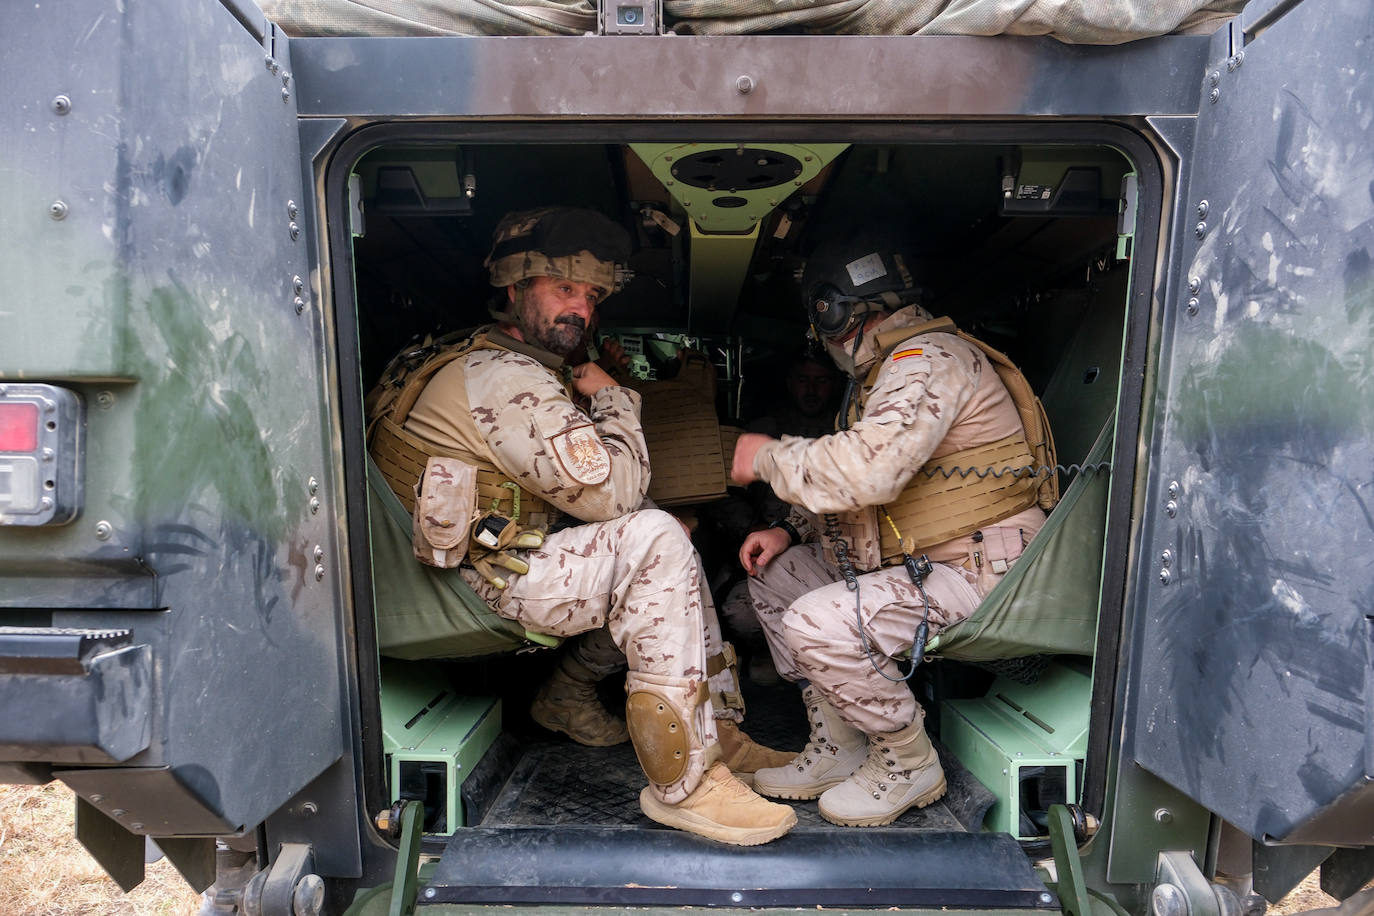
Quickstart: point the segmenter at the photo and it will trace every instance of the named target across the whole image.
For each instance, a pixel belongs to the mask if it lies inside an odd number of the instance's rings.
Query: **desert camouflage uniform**
[[[583,634],[571,648],[570,654],[598,676],[603,678],[626,668],[626,658],[605,628]],[[710,677],[708,682],[713,698],[720,697],[725,702],[713,705],[713,717],[741,723],[744,717],[743,699],[740,695],[736,671],[724,670]],[[727,650],[714,602],[706,585],[706,577],[698,557],[697,572],[701,586],[699,598],[702,610],[704,651],[708,659],[722,655]],[[747,613],[752,620],[754,616],[751,605]],[[754,629],[759,627],[754,620]]]
[[[709,701],[696,705],[706,674],[700,578],[696,554],[685,531],[674,517],[657,509],[640,510],[650,478],[649,460],[639,420],[640,396],[630,389],[610,385],[591,397],[585,411],[574,404],[555,370],[560,361],[550,354],[535,357],[506,350],[480,349],[443,367],[425,387],[407,419],[406,429],[441,451],[472,451],[487,458],[511,480],[582,522],[550,533],[541,548],[522,552],[531,571],[511,576],[505,590],[495,588],[470,568],[460,570],[465,580],[498,613],[535,632],[567,637],[604,627],[628,660],[630,684],[649,684],[677,699],[679,708],[696,709],[696,729],[704,749],[694,749],[686,772],[672,785],[651,784],[656,795],[669,804],[683,800],[697,785],[706,765],[705,750],[717,742]],[[468,404],[470,416],[455,416],[455,405]]]
[[[784,437],[759,449],[753,471],[795,508],[789,519],[806,541],[817,536],[824,513],[837,513],[859,575],[859,611],[826,544],[804,544],[775,557],[750,584],[751,596],[780,674],[791,680],[810,679],[849,724],[868,734],[893,732],[913,723],[921,712],[906,684],[881,677],[873,663],[891,678],[900,675],[891,656],[908,651],[923,612],[922,598],[903,567],[879,568],[878,515],[872,508],[892,501],[926,461],[1020,432],[1021,422],[1008,392],[978,348],[944,332],[913,336],[895,348],[876,379],[860,420],[849,429],[817,439]],[[969,616],[1001,577],[991,560],[1013,561],[1044,522],[1044,512],[1034,506],[983,530],[981,542],[968,535],[925,549],[935,569],[926,580],[932,634]],[[920,324],[930,317],[914,305],[895,312],[869,334]],[[878,356],[866,342],[848,368],[857,378],[864,378]],[[859,617],[873,649],[872,664],[861,646]]]

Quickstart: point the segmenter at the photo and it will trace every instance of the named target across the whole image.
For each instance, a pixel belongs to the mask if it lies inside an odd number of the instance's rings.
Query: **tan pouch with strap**
[[[471,338],[449,335],[436,342],[426,344],[398,355],[383,374],[382,381],[368,394],[365,404],[368,420],[367,436],[369,451],[392,491],[407,509],[414,511],[416,490],[414,486],[431,456],[430,446],[403,428],[406,420],[424,388],[438,371],[451,362],[477,349],[505,349],[489,343],[480,336]],[[449,456],[476,468],[475,503],[484,508],[502,499],[510,501],[512,482],[493,464],[471,455]],[[550,530],[563,515],[559,510],[535,494],[520,490],[520,508],[518,520],[523,527]]]
[[[477,469],[456,458],[437,456],[429,458],[424,472],[414,487],[413,546],[416,559],[427,565],[447,569],[459,566],[466,558],[471,527],[475,512]]]

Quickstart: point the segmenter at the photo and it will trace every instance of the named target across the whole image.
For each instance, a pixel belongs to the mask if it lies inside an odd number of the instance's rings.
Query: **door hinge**
[[[1122,176],[1118,215],[1116,260],[1129,260],[1137,218],[1138,196],[1138,177],[1136,172],[1129,172]]]

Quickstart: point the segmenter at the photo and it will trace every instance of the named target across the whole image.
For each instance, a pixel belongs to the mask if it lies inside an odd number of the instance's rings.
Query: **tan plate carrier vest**
[[[877,511],[882,566],[901,564],[904,551],[915,556],[936,545],[971,534],[1037,504],[1049,512],[1059,499],[1055,446],[1043,406],[1018,368],[1005,355],[957,328],[952,320],[944,316],[914,327],[899,328],[879,333],[874,340],[880,357],[864,381],[856,406],[850,405],[850,424],[860,417],[885,362],[897,346],[921,334],[950,333],[979,349],[989,359],[1009,393],[1021,419],[1024,433],[932,459],[919,469],[895,500]],[[902,534],[900,543],[893,526]]]
[[[414,486],[424,471],[429,458],[435,455],[455,457],[477,468],[477,508],[487,511],[498,501],[501,514],[514,518],[512,502],[513,488],[519,493],[519,517],[514,520],[524,528],[541,528],[548,532],[564,514],[541,497],[519,487],[488,459],[465,451],[439,450],[405,430],[404,425],[422,390],[439,370],[454,360],[481,349],[507,350],[481,334],[456,340],[450,335],[432,345],[398,355],[387,368],[378,384],[365,399],[369,452],[395,495],[409,511],[414,511]],[[458,416],[470,419],[469,404],[462,404]]]

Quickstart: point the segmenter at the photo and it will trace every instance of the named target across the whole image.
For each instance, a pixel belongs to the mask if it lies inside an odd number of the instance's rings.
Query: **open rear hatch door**
[[[1173,137],[1186,159],[1161,331],[1161,354],[1136,581],[1127,753],[1147,769],[1261,843],[1362,846],[1374,843],[1374,613],[1374,496],[1370,443],[1374,440],[1374,265],[1374,150],[1368,141],[1374,81],[1369,65],[1374,9],[1361,0],[1255,5],[1215,41],[1195,129]]]
[[[359,858],[342,650],[339,541],[323,315],[311,292],[309,207],[305,204],[293,80],[287,44],[251,2],[152,0],[136,3],[4,4],[0,32],[8,37],[0,77],[13,103],[0,130],[0,193],[10,216],[0,228],[0,271],[10,291],[0,311],[0,380],[70,394],[85,407],[83,495],[68,524],[0,526],[0,620],[19,623],[0,639],[0,775],[61,779],[78,793],[77,831],[84,844],[127,890],[142,881],[145,837],[154,837],[198,890],[214,879],[215,837],[250,832],[325,772],[339,774],[314,828],[333,835],[316,866],[325,874],[358,874]],[[282,841],[311,841],[306,830],[276,832],[269,857]]]

